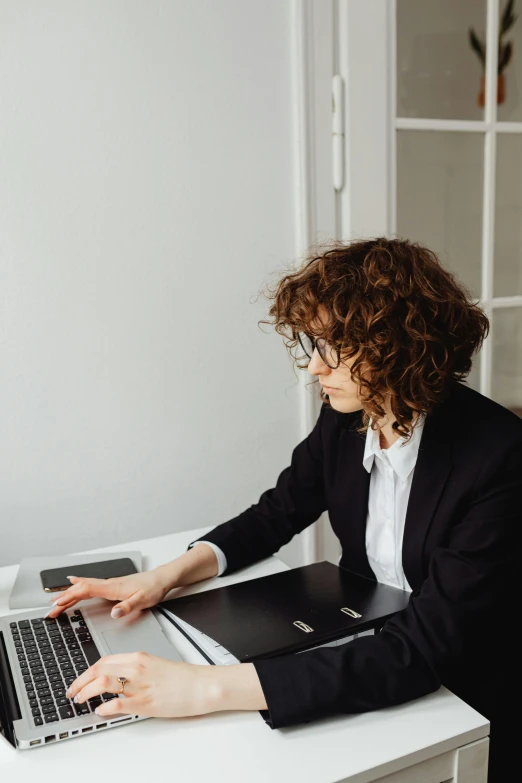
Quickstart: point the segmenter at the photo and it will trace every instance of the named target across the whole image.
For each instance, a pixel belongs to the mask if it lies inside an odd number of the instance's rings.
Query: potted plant
[[[499,30],[498,49],[497,82],[497,103],[500,104],[504,102],[505,98],[505,78],[504,71],[511,59],[513,54],[513,45],[512,41],[504,41],[506,33],[513,27],[517,17],[514,13],[515,0],[508,0],[502,14]],[[470,27],[469,34],[469,38],[472,49],[476,52],[482,66],[481,88],[478,99],[479,106],[484,107],[485,103],[485,77],[486,49],[485,42],[479,39],[474,29]]]

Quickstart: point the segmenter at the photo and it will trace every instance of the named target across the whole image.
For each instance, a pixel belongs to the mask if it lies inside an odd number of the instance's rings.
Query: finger
[[[65,577],[71,581],[71,585],[54,593],[51,600],[55,603],[60,599],[65,596],[69,596],[73,586],[79,581],[79,577],[70,576]]]
[[[48,611],[53,611],[59,599],[60,600],[64,594],[64,592],[60,593],[55,593],[49,598],[47,602],[50,606]]]
[[[53,606],[61,606],[72,601],[77,602],[82,599],[84,591],[79,589],[79,587],[76,586],[69,588],[57,597],[53,599]]]
[[[49,602],[50,603],[54,603],[64,596],[69,588],[66,588],[66,589],[52,593],[48,600]]]
[[[95,713],[100,716],[108,716],[121,713],[126,714],[140,714],[140,709],[137,698],[124,698],[126,699],[119,698],[117,699],[113,699],[100,705],[95,709]]]
[[[115,675],[107,675],[105,674],[93,680],[79,690],[73,700],[77,703],[83,703],[87,700],[105,693],[112,693],[119,694],[121,690],[121,684]],[[125,697],[137,695],[131,691],[123,694]],[[129,690],[130,683],[125,683],[125,691]]]
[[[70,595],[69,592],[70,587],[66,589],[59,592],[53,592],[52,596],[48,598],[48,602],[54,606],[65,597],[66,599]]]
[[[69,609],[74,606],[79,602],[73,599],[73,600],[66,603],[60,604],[56,604],[56,606],[52,606],[44,617],[56,617],[67,609]]]
[[[70,587],[63,593],[63,598],[68,598],[73,596],[79,600],[78,595],[83,598],[92,597],[106,597],[107,592],[112,592],[111,588],[115,587],[114,580],[108,580],[92,578],[87,578],[81,577]],[[61,602],[62,598],[57,601]]]
[[[96,679],[103,676],[113,676],[112,682],[116,682],[117,676],[125,676],[131,678],[131,671],[133,660],[133,654],[126,653],[101,657],[95,664],[89,668],[71,683],[66,693],[67,698],[72,698],[91,682]],[[116,692],[119,688],[112,690],[107,692]]]
[[[55,618],[64,611],[76,605],[77,601],[74,600],[69,603],[53,607],[49,610],[44,619],[48,617]]]
[[[61,612],[65,606],[69,608],[80,601],[93,597],[106,597],[102,594],[107,590],[100,586],[106,584],[104,580],[89,580],[87,584],[83,579],[62,593],[60,597],[53,602],[53,613],[57,607]],[[100,582],[100,585],[96,584],[91,584],[91,582]],[[49,616],[57,617],[57,613]]]
[[[111,616],[114,618],[118,618],[126,615],[139,608],[143,601],[143,592],[140,589],[126,599],[116,604],[111,611]]]

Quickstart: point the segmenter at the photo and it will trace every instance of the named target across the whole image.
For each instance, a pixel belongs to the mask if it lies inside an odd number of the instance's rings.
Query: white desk
[[[484,718],[443,687],[436,693],[402,706],[361,715],[338,717],[288,729],[270,730],[258,713],[222,713],[186,719],[151,719],[108,731],[27,751],[16,751],[0,737],[0,782],[5,783],[23,783],[34,780],[40,783],[54,783],[64,775],[78,783],[105,779],[117,771],[119,782],[130,783],[162,779],[179,783],[284,783],[297,779],[301,783],[365,783],[376,780],[386,783],[486,783],[489,724]],[[189,542],[203,533],[206,529],[144,540],[95,551],[142,550],[145,568],[151,568],[182,553]],[[189,588],[200,590],[283,570],[285,566],[274,557],[240,573]],[[160,622],[183,656],[192,663],[205,663],[198,653],[161,615]],[[0,568],[0,615],[8,614],[7,597],[17,571],[17,566]]]

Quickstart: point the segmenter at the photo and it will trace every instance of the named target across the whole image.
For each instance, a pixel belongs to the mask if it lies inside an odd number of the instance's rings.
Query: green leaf
[[[506,67],[509,63],[512,57],[513,51],[513,46],[511,40],[502,47],[499,53],[498,70],[498,74],[502,73],[502,72]]]
[[[486,58],[485,47],[476,34],[473,28],[469,28],[469,36],[470,44],[472,48],[476,53],[484,68]]]
[[[514,9],[514,0],[508,0],[502,15],[500,29],[499,34],[499,38],[503,36],[513,25],[517,18],[513,13]]]

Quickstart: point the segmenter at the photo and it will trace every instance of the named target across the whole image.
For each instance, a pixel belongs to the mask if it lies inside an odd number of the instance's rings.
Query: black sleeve
[[[264,492],[257,504],[198,539],[210,542],[221,548],[227,559],[227,574],[250,565],[275,553],[296,535],[314,522],[326,508],[323,478],[323,455],[321,435],[325,406],[323,406],[316,424],[310,435],[294,449],[290,466],[281,473],[274,488]]]
[[[337,713],[359,713],[391,706],[417,698],[438,689],[444,671],[455,660],[463,661],[464,651],[477,650],[484,632],[484,618],[497,616],[515,582],[515,574],[520,555],[520,499],[522,495],[522,442],[501,460],[484,468],[461,518],[453,529],[447,545],[432,552],[427,578],[419,589],[412,593],[407,608],[388,621],[378,635],[359,638],[338,648],[325,648],[290,656],[258,661],[255,665],[268,706],[264,717],[273,729]]]

